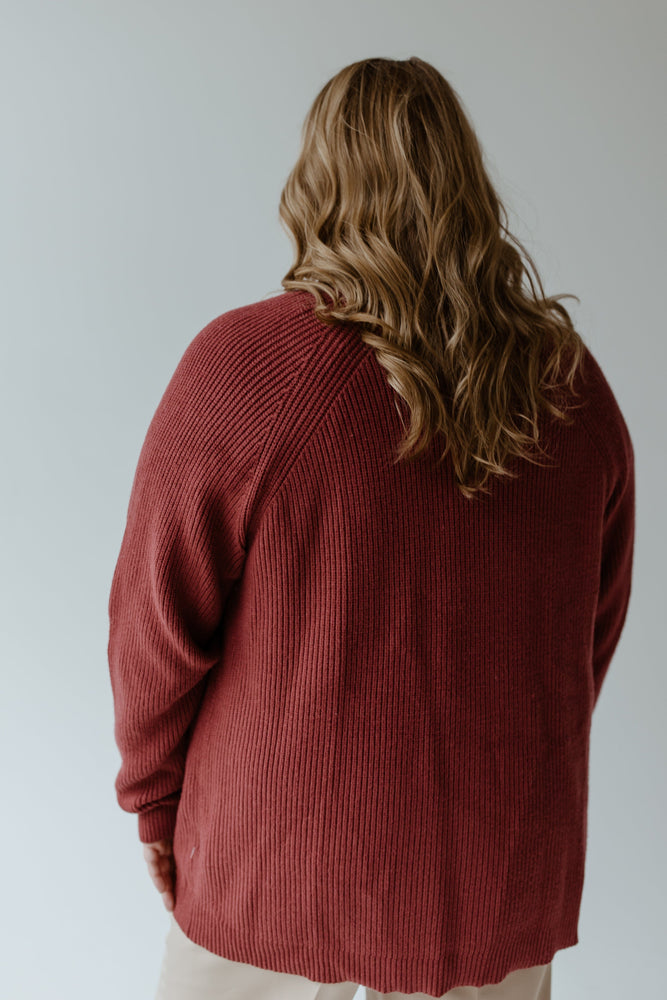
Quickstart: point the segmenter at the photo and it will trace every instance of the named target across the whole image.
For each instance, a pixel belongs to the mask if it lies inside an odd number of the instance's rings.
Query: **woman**
[[[634,454],[628,430],[610,386],[558,299],[536,291],[484,167],[481,149],[454,91],[432,65],[415,59],[366,59],[344,68],[323,87],[306,118],[301,153],[281,195],[280,214],[297,248],[280,294],[217,316],[190,342],[158,406],[139,458],[109,600],[109,660],[122,765],[115,784],[120,807],[136,814],[149,869],[172,917],[157,998],[352,998],[361,983],[369,996],[549,999],[553,955],[576,944],[585,859],[589,737],[592,713],[627,614],[634,543]]]

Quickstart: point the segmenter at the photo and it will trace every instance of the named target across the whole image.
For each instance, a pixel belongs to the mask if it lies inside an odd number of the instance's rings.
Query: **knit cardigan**
[[[140,452],[110,592],[108,656],[121,765],[114,785],[121,809],[137,814],[140,842],[173,837],[176,872],[174,917],[188,938],[222,957],[323,982],[353,981],[377,990],[442,994],[457,986],[494,984],[516,969],[550,962],[556,951],[577,944],[586,848],[589,747],[592,714],[624,623],[629,600],[634,536],[634,453],[628,429],[609,384],[588,346],[571,424],[544,418],[540,438],[549,456],[546,465],[512,462],[517,479],[493,477],[489,494],[465,498],[456,487],[451,460],[436,464],[445,444],[437,438],[417,461],[393,463],[405,427],[385,372],[353,323],[330,326],[317,319],[311,294],[292,290],[228,311],[211,321],[188,344],[157,406]]]

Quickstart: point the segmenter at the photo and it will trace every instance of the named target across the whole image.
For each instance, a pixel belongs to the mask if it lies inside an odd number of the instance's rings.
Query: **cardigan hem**
[[[176,900],[173,916],[180,928],[191,941],[210,952],[230,960],[284,974],[300,976],[324,984],[353,982],[381,993],[423,993],[438,999],[454,988],[496,985],[516,970],[550,963],[558,951],[575,946],[579,943],[577,927],[560,933],[543,929],[537,932],[533,944],[516,938],[464,952],[457,948],[450,955],[428,956],[414,952],[404,955],[358,952],[336,946],[294,944],[259,937],[251,931],[244,941],[230,925],[197,912],[187,900]]]

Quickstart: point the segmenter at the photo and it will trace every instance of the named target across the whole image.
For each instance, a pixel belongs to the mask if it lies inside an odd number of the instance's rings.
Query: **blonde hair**
[[[539,413],[544,410],[560,420],[567,414],[546,395],[567,385],[574,395],[574,378],[584,359],[585,347],[560,299],[574,295],[546,297],[532,259],[507,228],[507,214],[485,171],[482,150],[454,89],[433,66],[415,56],[403,61],[375,57],[352,63],[333,76],[318,93],[304,121],[300,154],[281,192],[279,216],[296,246],[294,263],[281,282],[283,290],[307,290],[315,297],[315,313],[324,323],[357,323],[362,340],[373,348],[397,396],[395,403],[405,429],[399,396],[410,410],[410,426],[398,448],[396,461],[416,459],[439,431],[446,442],[440,461],[450,452],[457,484],[464,497],[472,497],[491,475],[517,477],[504,466],[511,455],[540,464],[530,451],[539,439]],[[538,294],[519,250],[535,272]],[[564,380],[558,381],[566,356],[571,360]]]

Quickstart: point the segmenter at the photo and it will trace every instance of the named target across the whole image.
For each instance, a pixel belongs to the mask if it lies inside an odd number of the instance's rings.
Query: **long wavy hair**
[[[279,217],[295,244],[295,259],[281,283],[283,290],[307,290],[315,297],[315,313],[323,323],[357,323],[362,340],[372,347],[396,395],[395,403],[405,431],[399,398],[407,405],[411,420],[394,461],[416,459],[439,432],[446,443],[439,462],[450,452],[457,486],[467,499],[484,489],[489,475],[517,477],[506,465],[513,456],[539,464],[540,413],[569,422],[564,404],[577,393],[573,383],[585,356],[585,347],[560,299],[575,295],[546,297],[532,258],[507,228],[508,216],[484,168],[483,152],[454,89],[432,65],[414,56],[404,61],[376,57],[352,63],[333,76],[318,93],[303,123],[301,151],[280,195]],[[537,293],[527,266],[535,273]]]

